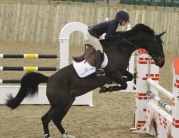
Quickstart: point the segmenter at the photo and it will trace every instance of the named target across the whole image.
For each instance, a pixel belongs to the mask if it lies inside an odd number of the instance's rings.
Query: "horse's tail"
[[[38,93],[38,85],[41,83],[47,83],[49,77],[44,75],[40,73],[33,72],[29,72],[27,73],[22,77],[21,82],[21,86],[19,90],[19,91],[15,97],[12,96],[12,94],[8,95],[8,99],[6,101],[6,105],[12,109],[14,109],[18,107],[25,97],[32,97],[36,94]]]

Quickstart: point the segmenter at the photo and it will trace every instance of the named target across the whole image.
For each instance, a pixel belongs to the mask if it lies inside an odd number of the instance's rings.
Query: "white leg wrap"
[[[63,135],[63,138],[76,138],[74,136],[70,135],[69,134],[65,132]]]
[[[48,134],[45,134],[44,137],[47,138]],[[48,138],[50,138],[49,136]]]

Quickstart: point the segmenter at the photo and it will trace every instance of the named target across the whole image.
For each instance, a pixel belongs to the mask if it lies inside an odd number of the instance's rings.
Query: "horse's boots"
[[[117,86],[119,85],[115,86],[111,86],[108,88],[107,88],[109,92],[116,91],[117,91],[121,90],[121,86]]]
[[[103,52],[102,54],[100,50],[97,50],[96,52],[96,56],[95,61],[96,71],[97,77],[101,77],[105,76],[105,72],[104,71],[101,67],[101,66],[103,59]]]
[[[108,87],[101,87],[101,90],[100,88],[99,93],[103,93],[107,92],[118,91],[122,89],[121,86],[109,86],[111,87],[106,88]]]

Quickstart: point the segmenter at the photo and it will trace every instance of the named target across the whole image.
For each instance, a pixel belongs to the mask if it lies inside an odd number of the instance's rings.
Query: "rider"
[[[103,76],[105,75],[104,71],[101,67],[101,64],[103,60],[103,49],[101,44],[100,43],[99,39],[102,34],[106,33],[105,38],[105,39],[110,40],[117,38],[121,38],[122,37],[118,34],[114,36],[113,32],[114,33],[115,33],[118,27],[118,25],[121,26],[125,26],[128,21],[129,23],[129,16],[127,12],[123,11],[120,11],[116,13],[115,19],[103,22],[100,23],[89,27],[87,32],[87,36],[90,44],[92,44],[96,50],[96,57],[95,61],[96,71],[97,76]]]

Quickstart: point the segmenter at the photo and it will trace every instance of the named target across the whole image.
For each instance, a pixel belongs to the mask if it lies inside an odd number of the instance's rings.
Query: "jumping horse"
[[[126,80],[121,76],[124,74],[131,74],[126,70],[128,66],[130,57],[133,52],[137,49],[141,48],[145,49],[155,62],[156,65],[162,68],[165,62],[165,58],[163,50],[163,42],[161,36],[166,32],[156,35],[155,33],[151,28],[143,24],[136,24],[131,30],[123,32],[121,39],[107,40],[101,40],[101,43],[108,58],[108,65],[104,68],[105,72],[105,77],[96,77],[96,74],[94,73],[84,78],[79,78],[71,64],[59,70],[49,77],[44,75],[40,73],[33,72],[29,72],[24,75],[21,80],[21,86],[18,93],[14,98],[10,93],[6,101],[6,105],[12,109],[14,109],[18,107],[25,97],[31,97],[38,93],[38,85],[41,83],[47,83],[46,94],[48,99],[51,106],[48,112],[41,118],[44,130],[45,138],[50,138],[49,128],[48,126],[50,121],[52,120],[64,138],[76,138],[73,136],[68,134],[63,127],[61,123],[63,119],[74,102],[76,97],[84,94],[99,87],[101,87],[110,82],[113,81],[121,85],[121,89],[126,89],[127,85]]]

